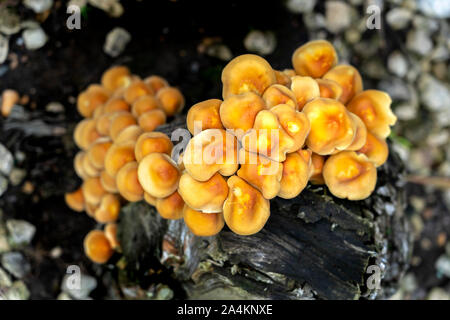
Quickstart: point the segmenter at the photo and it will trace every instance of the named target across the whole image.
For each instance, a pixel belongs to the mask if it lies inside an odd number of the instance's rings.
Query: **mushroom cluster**
[[[117,227],[115,223],[119,216],[121,206],[128,201],[139,201],[144,199],[152,205],[157,205],[162,215],[174,217],[173,211],[177,204],[177,189],[179,177],[177,165],[168,156],[174,146],[167,135],[153,130],[165,123],[167,118],[181,111],[184,106],[184,97],[178,89],[170,86],[166,80],[158,76],[152,76],[142,79],[130,73],[128,68],[121,66],[114,66],[102,75],[101,84],[92,84],[78,96],[77,109],[84,119],[78,123],[74,131],[74,141],[81,150],[74,157],[74,167],[77,174],[83,181],[81,187],[75,191],[65,195],[66,204],[75,211],[84,211],[99,223],[105,225],[104,230],[93,230],[85,238],[84,247],[86,255],[94,262],[105,263],[119,246],[116,235]]]
[[[386,162],[388,155],[387,138],[397,119],[391,110],[391,99],[387,93],[376,90],[363,90],[362,79],[357,69],[350,65],[338,64],[338,56],[332,44],[323,39],[306,43],[295,51],[292,57],[293,69],[274,70],[266,60],[256,55],[247,54],[234,58],[222,71],[223,100],[213,99],[198,103],[191,107],[187,116],[187,126],[193,137],[189,142],[182,156],[182,170],[178,192],[185,203],[184,218],[187,225],[194,234],[201,236],[213,235],[219,232],[225,224],[234,232],[241,235],[251,235],[262,229],[270,215],[270,200],[276,196],[286,199],[294,198],[300,194],[309,181],[313,184],[325,184],[334,196],[351,200],[365,199],[373,192],[377,179],[376,168]]]

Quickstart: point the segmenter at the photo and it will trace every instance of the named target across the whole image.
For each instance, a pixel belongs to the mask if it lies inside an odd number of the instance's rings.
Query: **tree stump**
[[[402,179],[404,168],[399,158],[391,151],[388,162],[378,169],[378,181],[375,191],[368,199],[361,201],[348,201],[333,197],[325,186],[309,185],[298,197],[288,200],[277,198],[270,200],[271,216],[262,231],[252,236],[241,236],[233,233],[227,227],[215,237],[197,237],[190,232],[182,220],[172,221],[162,219],[153,207],[144,202],[132,203],[124,207],[119,224],[119,237],[128,269],[137,272],[148,267],[156,260],[169,269],[173,277],[183,288],[187,299],[332,299],[387,298],[395,292],[399,280],[407,267],[411,253],[411,237],[404,211],[405,203]],[[157,129],[169,135],[177,128],[185,128],[185,116],[179,116],[170,123]]]

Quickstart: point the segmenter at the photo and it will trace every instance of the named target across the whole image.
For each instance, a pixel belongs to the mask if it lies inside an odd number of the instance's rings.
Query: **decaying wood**
[[[386,298],[395,292],[398,281],[408,264],[411,248],[410,235],[404,214],[404,203],[402,187],[403,166],[395,154],[391,154],[388,162],[379,169],[377,188],[371,197],[363,201],[352,202],[335,198],[323,186],[308,186],[296,199],[286,200],[278,198],[271,200],[271,217],[262,231],[252,236],[238,236],[226,228],[216,237],[196,237],[188,230],[182,221],[170,221],[160,218],[154,208],[142,202],[130,204],[124,208],[119,227],[119,236],[129,268],[138,270],[148,261],[156,259],[172,270],[175,279],[180,282],[190,299],[233,298],[252,299],[333,299]],[[184,118],[180,117],[159,130],[169,134],[175,129],[184,126]],[[381,285],[378,289],[366,285],[375,270],[380,270]],[[374,269],[367,268],[374,264]]]

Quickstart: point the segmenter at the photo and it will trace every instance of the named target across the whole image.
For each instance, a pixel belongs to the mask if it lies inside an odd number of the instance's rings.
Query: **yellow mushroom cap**
[[[157,110],[162,108],[160,103],[158,99],[154,96],[146,95],[147,96],[142,96],[140,97],[133,103],[132,108],[132,114],[137,118],[138,118],[143,114],[146,112],[153,110]]]
[[[164,87],[159,90],[156,96],[160,103],[162,108],[167,116],[172,116],[179,112],[183,109],[185,104],[185,100],[183,95],[179,89],[172,87]]]
[[[185,203],[179,193],[176,191],[165,198],[158,198],[156,201],[156,208],[161,217],[165,219],[176,220],[183,218],[183,211]]]
[[[144,113],[139,117],[138,122],[140,127],[146,132],[150,132],[156,129],[157,127],[166,123],[166,115],[163,110],[156,109],[155,110],[151,110]]]
[[[151,153],[143,158],[140,162],[138,168],[138,178],[141,185],[147,193],[154,197],[163,198],[168,196],[177,190],[180,176],[180,173],[176,164],[167,154],[159,153]]]
[[[312,153],[311,158],[312,164],[311,162],[312,168],[312,172],[309,181],[313,184],[319,185],[325,183],[323,177],[322,173],[325,160],[325,157],[317,154],[316,153]]]
[[[306,186],[310,177],[312,170],[311,151],[307,150],[298,150],[300,151],[288,154],[282,166],[283,170],[280,184],[281,184],[278,196],[285,199],[289,199],[294,198],[299,195]]]
[[[92,218],[95,218],[95,212],[97,209],[98,207],[98,203],[97,205],[91,204],[86,202],[85,205],[85,210],[88,216]]]
[[[152,196],[146,192],[144,192],[144,198],[145,202],[146,202],[151,205],[156,207],[156,203],[158,198]]]
[[[282,71],[276,70],[274,70],[276,78],[276,83],[281,85],[284,86],[289,87],[291,83],[291,76],[290,76],[286,73]],[[295,76],[295,73],[294,74]]]
[[[219,111],[222,101],[218,99],[209,99],[196,104],[189,109],[186,120],[188,130],[193,136],[196,132],[194,126],[201,126],[196,130],[199,132],[208,129],[223,129],[223,127],[220,116]]]
[[[193,137],[188,143],[185,151],[183,155],[183,163],[186,171],[195,179],[199,181],[207,181],[217,172],[225,176],[229,176],[235,173],[238,168],[237,151],[238,143],[235,137],[227,131],[220,129],[207,129]]]
[[[65,201],[68,207],[73,210],[78,212],[82,212],[84,210],[85,206],[85,202],[82,190],[81,188],[69,193],[65,193]]]
[[[356,94],[360,93],[363,89],[363,85],[361,76],[357,69],[352,66],[348,65],[338,65],[333,68],[322,77],[325,79],[334,81],[340,85],[342,89],[342,93],[339,99],[341,103],[345,104],[353,98]]]
[[[116,178],[116,184],[119,192],[122,197],[131,202],[134,202],[142,200],[144,195],[144,191],[142,187],[139,182],[138,175],[138,162],[132,161],[124,165],[118,172]]]
[[[276,82],[276,76],[274,71],[268,62],[264,58],[251,54],[246,54],[237,57],[230,61],[223,70],[221,78],[223,85],[223,100],[233,95],[241,94],[247,92],[253,92],[261,96],[267,88]]]
[[[100,182],[100,178],[96,177],[94,178],[89,178],[84,181],[81,188],[82,188],[83,195],[86,202],[87,203],[94,205],[96,205],[100,204],[102,198],[106,193]]]
[[[121,132],[121,131],[130,126],[133,125],[137,124],[135,117],[130,113],[128,112],[117,112],[112,116],[109,128],[109,135],[113,141],[115,141]]]
[[[376,90],[367,90],[358,94],[351,100],[347,106],[348,110],[360,117],[370,132],[383,139],[389,136],[391,131],[390,127],[396,123],[397,118],[393,113],[391,109],[391,103],[392,101],[388,94],[384,92]]]
[[[100,174],[100,182],[102,186],[107,192],[112,193],[117,193],[118,191],[115,178],[110,176],[104,169]]]
[[[348,147],[352,143],[356,133],[356,125],[349,113],[343,104],[336,100],[324,98],[318,98],[306,104],[303,111],[309,120],[311,126],[311,130],[307,138],[306,144],[312,151],[321,155],[328,155],[333,153],[337,150],[343,150]]]
[[[120,246],[120,244],[117,235],[117,231],[118,227],[116,223],[113,222],[105,224],[104,233],[110,244],[113,250],[114,249],[118,249]]]
[[[107,101],[103,107],[102,111],[103,115],[105,113],[117,112],[122,111],[130,112],[130,106],[126,101],[121,98],[113,97]]]
[[[314,99],[320,97],[320,89],[318,84],[313,78],[305,76],[306,77],[300,76],[296,76],[291,78],[291,90],[294,94],[295,98],[296,98],[297,108],[300,112],[304,108],[305,104]]]
[[[85,153],[81,154],[80,158],[80,163],[82,167],[81,171],[87,176],[85,177],[98,177],[100,174],[100,170],[95,167],[90,160],[88,155],[86,151]]]
[[[296,98],[294,94],[290,89],[285,86],[279,84],[275,84],[266,89],[262,97],[266,105],[269,109],[280,104],[284,104],[288,105],[295,110],[297,107],[297,103]]]
[[[124,94],[124,98],[127,103],[131,105],[140,97],[148,95],[154,95],[154,93],[150,87],[141,80],[135,80],[125,89]]]
[[[244,148],[239,150],[239,161],[241,166],[237,173],[238,176],[243,179],[261,192],[265,199],[271,199],[278,195],[281,185],[280,183],[284,166],[280,163],[272,160],[261,155],[247,152]]]
[[[152,75],[144,79],[144,81],[152,90],[155,94],[161,89],[169,86],[169,84],[165,79],[161,77],[156,75]]]
[[[233,130],[232,133],[240,140],[247,130],[253,128],[256,116],[262,110],[267,109],[264,100],[256,94],[252,92],[246,92],[241,94],[231,96],[224,100],[220,107],[220,118],[224,127],[229,130]]]
[[[229,193],[228,197],[224,204],[223,213],[225,222],[232,231],[240,235],[251,235],[260,231],[264,226],[270,215],[270,204],[269,200],[265,199],[260,192],[242,179],[236,176],[233,176],[228,179]]]
[[[332,194],[339,198],[346,198],[350,200],[361,200],[370,196],[375,187],[377,179],[377,172],[375,167],[364,154],[357,154],[353,151],[344,151],[337,154],[330,156],[325,162],[323,170],[323,176],[326,184]]]
[[[92,85],[87,88],[87,90],[83,92],[78,96],[77,103],[77,108],[79,112],[83,117],[88,118],[92,116],[96,108],[104,104],[109,98],[109,94],[105,89],[98,85]]]
[[[121,131],[117,137],[115,141],[115,143],[121,143],[129,141],[133,141],[136,142],[139,137],[144,133],[143,129],[140,126],[136,125],[130,125]]]
[[[367,137],[366,142],[361,149],[356,152],[365,154],[370,161],[374,164],[376,168],[382,165],[387,161],[389,153],[388,145],[384,139],[380,139],[369,132],[367,132]]]
[[[86,119],[78,123],[74,131],[74,140],[76,144],[79,148],[83,150],[87,150],[94,141],[101,137],[100,133],[96,129],[96,120],[92,119]]]
[[[296,73],[302,76],[309,76],[315,78],[320,78],[332,67],[337,64],[338,58],[337,54],[332,44],[325,40],[317,40],[308,42],[297,49],[295,51],[292,57],[292,63]]]
[[[100,135],[105,136],[109,136],[109,131],[112,117],[116,115],[117,112],[110,112],[108,113],[104,113],[98,116],[95,120],[95,126],[96,130]]]
[[[213,236],[219,233],[223,229],[224,225],[224,219],[222,213],[204,213],[200,211],[197,211],[185,205],[183,211],[184,222],[193,234],[199,236]]]
[[[318,82],[320,93],[320,97],[324,98],[328,98],[332,99],[339,100],[342,94],[342,87],[336,82],[332,80],[326,79],[316,79],[317,84]]]
[[[114,178],[116,177],[118,171],[128,162],[135,161],[134,150],[135,145],[133,141],[128,141],[122,143],[114,144],[110,147],[106,154],[105,159],[105,170],[107,174]]]
[[[114,66],[104,72],[101,79],[102,84],[107,90],[111,92],[115,91],[120,88],[124,88],[128,86],[131,82],[131,76],[130,72],[128,68],[123,66]]]
[[[349,151],[354,151],[358,150],[362,148],[366,142],[367,136],[367,130],[365,125],[361,119],[356,115],[355,114],[350,112],[350,115],[356,125],[356,131],[354,139],[351,145],[350,145],[345,149]]]
[[[113,254],[112,248],[104,232],[99,230],[93,230],[88,233],[84,239],[84,250],[86,255],[89,259],[95,263],[101,264],[105,263],[110,259]]]
[[[102,198],[100,203],[98,207],[95,211],[94,216],[95,220],[100,223],[104,223],[115,222],[118,218],[120,211],[121,205],[118,196],[111,194],[105,194]]]
[[[75,155],[74,160],[74,168],[77,175],[79,177],[84,180],[89,177],[84,168],[83,161],[84,163],[84,158],[86,155],[87,154],[83,151],[80,151]]]
[[[102,170],[104,167],[104,162],[106,154],[108,150],[111,146],[112,145],[112,141],[108,138],[99,138],[98,140],[93,143],[90,147],[87,152],[87,157],[92,165],[96,170]]]
[[[211,178],[204,182],[198,181],[193,178],[186,172],[181,175],[179,183],[178,191],[186,204],[193,209],[207,213],[223,212],[223,204],[228,194],[228,186],[226,180],[218,173],[214,174]]]
[[[139,136],[136,142],[135,149],[135,156],[137,161],[139,162],[147,155],[151,153],[164,153],[170,155],[173,147],[173,144],[169,137],[165,134],[160,132],[145,132]]]

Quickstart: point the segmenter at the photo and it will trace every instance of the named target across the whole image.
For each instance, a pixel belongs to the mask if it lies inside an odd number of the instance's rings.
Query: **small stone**
[[[435,264],[437,271],[449,278],[450,278],[450,256],[446,255],[441,255],[438,259]]]
[[[8,55],[9,49],[9,45],[8,38],[0,34],[0,64],[4,63]]]
[[[122,15],[124,11],[123,7],[119,1],[120,0],[89,0],[89,3],[94,6],[106,12],[111,16],[116,18],[121,16]]]
[[[10,277],[4,269],[0,268],[0,288],[6,288],[11,286],[12,285],[12,281]]]
[[[42,28],[38,28],[34,29],[27,29],[22,32],[22,36],[24,40],[25,47],[29,50],[35,50],[39,49],[44,46],[47,41],[48,38],[46,34]]]
[[[1,257],[1,263],[6,270],[17,278],[23,278],[31,269],[29,262],[26,259],[20,252],[6,252]]]
[[[444,19],[449,18],[450,18],[450,2],[447,0],[417,0],[417,8],[425,14],[431,17]]]
[[[61,287],[63,292],[67,293],[73,298],[79,300],[87,299],[92,291],[97,287],[97,280],[93,277],[84,274],[80,274],[81,279],[80,280],[80,288],[70,288],[68,283],[73,275],[66,275],[63,279]]]
[[[58,246],[56,247],[54,247],[50,252],[50,256],[54,259],[60,258],[63,252],[62,248]]]
[[[6,191],[8,187],[8,179],[4,177],[4,176],[0,174],[0,196],[2,196]]]
[[[69,294],[68,294],[64,292],[60,293],[57,297],[57,300],[72,300],[72,299]]]
[[[155,300],[169,300],[173,298],[174,294],[173,292],[168,286],[164,285],[160,285],[159,287],[158,285],[157,292],[155,298]]]
[[[414,237],[415,239],[419,239],[424,227],[424,224],[420,214],[414,214],[410,219],[413,230]]]
[[[438,147],[447,145],[447,144],[449,140],[449,131],[444,130],[440,130],[436,132],[433,132],[429,135],[427,139],[427,143],[429,146]]]
[[[298,14],[301,13],[307,13],[312,12],[316,3],[316,0],[289,0],[286,2],[286,6],[290,12]]]
[[[389,55],[388,60],[388,68],[392,73],[401,78],[403,78],[407,73],[408,69],[408,65],[407,61],[403,55],[398,51],[394,51]]]
[[[13,166],[13,157],[9,150],[2,144],[0,142],[0,173],[5,174],[3,175],[8,175],[11,173]]]
[[[4,8],[0,11],[0,32],[4,34],[5,35],[11,35],[15,34],[19,32],[21,27],[20,24],[20,19],[18,15],[12,11]]]
[[[409,31],[407,35],[406,47],[411,51],[419,54],[420,55],[424,56],[430,53],[433,47],[433,44],[431,39],[428,33],[421,29],[417,30],[418,29],[414,29],[410,31]]]
[[[24,5],[32,10],[36,13],[42,13],[48,10],[52,7],[53,3],[53,0],[24,0],[23,3]]]
[[[64,112],[64,107],[61,103],[57,102],[50,102],[50,103],[46,105],[45,109],[47,112],[56,113],[60,113]]]
[[[17,246],[24,246],[29,244],[32,240],[34,236],[36,231],[36,227],[28,222],[23,220],[15,220],[11,219],[6,221],[6,226],[9,233],[10,241],[11,245],[16,247]]]
[[[447,86],[438,80],[433,77],[429,75],[423,75],[419,81],[419,88],[421,95],[421,100],[428,109],[435,112],[442,111],[448,108],[448,101],[450,101],[450,92]]]
[[[0,219],[0,254],[6,252],[10,251],[11,249],[8,241],[6,228]]]
[[[5,299],[8,300],[28,300],[30,296],[30,293],[24,282],[20,281],[17,281],[13,283],[13,285],[6,291],[5,295]]]
[[[326,26],[326,20],[324,16],[322,14],[312,12],[314,13],[305,13],[303,16],[303,20],[308,30],[315,30],[323,28],[327,27]]]
[[[416,278],[413,273],[407,273],[403,278],[400,283],[400,287],[404,290],[404,292],[410,293],[416,290],[418,286]]]
[[[418,112],[417,107],[409,103],[399,103],[395,108],[394,112],[400,121],[401,120],[405,121],[412,120],[416,118]]]
[[[340,1],[336,1],[327,1],[325,5],[326,11],[326,22],[327,28],[330,32],[335,33],[339,33],[344,30],[351,26],[351,7],[344,2]]]
[[[103,48],[106,54],[110,55],[112,57],[116,57],[120,55],[124,51],[126,46],[131,39],[130,33],[124,29],[119,27],[116,27],[107,34],[105,43]]]
[[[384,80],[380,81],[378,85],[378,88],[383,91],[387,92],[393,100],[397,100],[406,101],[411,97],[410,89],[405,81],[401,80],[403,79],[395,78],[391,77],[391,78]]]
[[[427,297],[427,300],[446,300],[446,301],[450,300],[450,294],[443,289],[438,287],[434,287],[436,288],[431,289]]]
[[[353,44],[359,42],[361,38],[361,33],[356,29],[348,29],[345,33],[345,39],[351,44]]]
[[[399,7],[391,9],[386,15],[386,17],[387,23],[395,30],[405,29],[411,20],[413,15],[412,11],[405,8],[404,8]]]
[[[25,170],[17,168],[13,168],[9,176],[9,179],[11,183],[13,186],[17,186],[22,182],[25,177],[27,172]]]
[[[423,30],[428,33],[432,33],[438,31],[439,29],[439,22],[434,19],[433,19],[419,15],[415,15],[413,19],[413,26],[417,29]]]
[[[227,61],[231,60],[233,56],[231,51],[226,45],[218,43],[217,43],[207,46],[205,53],[209,56],[217,58],[223,61]]]
[[[264,32],[258,30],[254,30],[247,34],[244,40],[244,46],[248,51],[257,53],[261,55],[267,55],[271,54],[275,50],[277,41],[274,33],[270,31]]]

